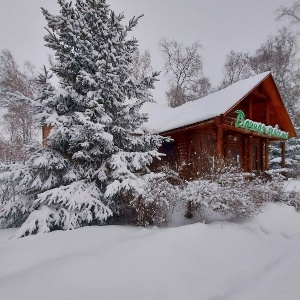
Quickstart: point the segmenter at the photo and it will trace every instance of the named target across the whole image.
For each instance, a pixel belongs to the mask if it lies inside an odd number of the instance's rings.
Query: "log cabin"
[[[272,76],[270,72],[266,72],[233,84],[222,90],[218,91],[198,100],[186,103],[176,108],[163,107],[153,103],[146,103],[142,108],[142,112],[147,112],[149,116],[148,122],[143,125],[141,129],[146,132],[159,134],[170,137],[173,141],[165,144],[160,150],[166,154],[164,161],[174,169],[181,165],[180,176],[186,179],[193,179],[212,168],[214,164],[221,161],[240,166],[244,171],[258,173],[269,169],[269,143],[275,141],[280,142],[282,151],[281,164],[285,168],[285,140],[296,136],[295,129]]]

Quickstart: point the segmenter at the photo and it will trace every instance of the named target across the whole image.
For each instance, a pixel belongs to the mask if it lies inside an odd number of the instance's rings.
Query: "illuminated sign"
[[[275,127],[265,125],[265,124],[247,119],[245,119],[245,115],[243,111],[239,110],[238,110],[234,112],[238,115],[235,123],[235,127],[244,129],[256,132],[270,136],[284,139],[288,139],[289,137],[289,133],[284,131],[280,130],[278,125],[275,125]]]

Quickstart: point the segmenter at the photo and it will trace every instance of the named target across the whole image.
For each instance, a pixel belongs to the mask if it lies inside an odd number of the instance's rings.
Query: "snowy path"
[[[237,224],[222,222],[206,225],[200,223],[174,228],[159,229],[155,228],[149,229],[114,226],[84,228],[69,232],[59,232],[38,236],[33,236],[17,240],[8,240],[6,236],[14,231],[0,230],[0,299],[191,299],[212,300],[229,299],[299,300],[300,291],[300,215],[288,206],[272,204],[260,215],[245,223]]]

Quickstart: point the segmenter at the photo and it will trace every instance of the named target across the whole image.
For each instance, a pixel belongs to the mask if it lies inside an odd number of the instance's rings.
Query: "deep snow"
[[[300,298],[300,215],[291,207],[281,204],[268,204],[259,215],[245,222],[240,223],[218,222],[207,224],[198,223],[172,228],[138,228],[122,226],[88,227],[66,232],[61,231],[18,239],[8,239],[14,233],[14,229],[0,230],[0,299],[202,299],[240,299],[282,299],[295,300]]]

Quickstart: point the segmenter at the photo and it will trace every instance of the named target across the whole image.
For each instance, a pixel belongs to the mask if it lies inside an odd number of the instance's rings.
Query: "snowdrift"
[[[300,274],[300,215],[291,207],[281,204],[268,204],[259,215],[243,223],[216,222],[208,225],[199,223],[173,228],[137,228],[120,226],[88,227],[66,232],[61,231],[18,239],[9,239],[15,230],[0,230],[0,287],[1,299],[201,299],[265,299],[284,299],[295,300],[300,298],[299,286]]]

